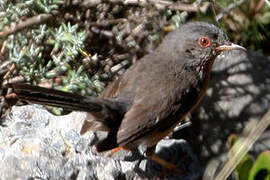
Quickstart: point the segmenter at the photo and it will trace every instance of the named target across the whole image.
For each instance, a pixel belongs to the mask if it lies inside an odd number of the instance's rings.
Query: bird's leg
[[[150,158],[158,163],[162,165],[168,169],[175,172],[179,173],[183,173],[182,171],[177,168],[178,167],[173,164],[159,157],[155,154],[155,150],[156,146],[151,146],[153,147],[147,147],[146,154],[146,156]]]
[[[122,149],[126,150],[130,150],[126,147],[124,146],[120,146],[115,148],[111,150],[110,151],[110,152],[108,156],[111,157],[116,153]]]

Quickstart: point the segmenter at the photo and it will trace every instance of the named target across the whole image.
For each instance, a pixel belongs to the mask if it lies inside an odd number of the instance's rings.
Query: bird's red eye
[[[205,48],[210,46],[211,45],[211,41],[210,40],[208,37],[200,37],[198,42],[201,47]]]

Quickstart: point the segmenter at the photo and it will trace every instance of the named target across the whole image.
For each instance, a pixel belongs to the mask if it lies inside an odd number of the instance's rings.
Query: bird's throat
[[[202,71],[204,77],[208,78],[210,77],[210,73],[213,65],[216,58],[220,53],[219,53],[215,55],[210,59],[204,63],[200,66],[200,71]]]
[[[198,71],[199,75],[202,87],[201,85],[201,88],[200,99],[204,96],[209,85],[210,79],[211,70],[213,65],[216,58],[219,54],[215,55],[217,56],[214,56],[209,60],[202,64],[199,68],[199,71],[197,68],[197,73]]]

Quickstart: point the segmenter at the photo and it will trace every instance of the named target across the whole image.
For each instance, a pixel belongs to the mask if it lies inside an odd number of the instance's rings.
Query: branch
[[[173,10],[177,10],[191,12],[197,12],[199,11],[204,12],[208,9],[209,3],[198,3],[196,2],[192,4],[179,3],[181,2],[176,3],[164,0],[86,0],[82,2],[77,2],[68,6],[64,8],[63,7],[64,11],[68,11],[68,9],[73,10],[75,9],[69,7],[86,8],[90,8],[95,6],[101,3],[107,3],[125,5],[136,5],[141,7],[145,7],[147,5],[152,5],[158,9],[161,10],[167,8]],[[8,29],[1,32],[0,33],[0,39],[5,39],[8,35],[16,33],[24,29],[32,26],[41,24],[58,15],[64,12],[60,11],[54,10],[52,12],[48,13],[41,14],[30,18],[18,24],[13,26]],[[96,26],[105,25],[103,24],[98,24],[97,22]],[[116,23],[114,22],[109,22],[109,24],[112,23]]]
[[[229,12],[234,8],[241,5],[241,4],[245,2],[245,0],[239,0],[238,2],[234,2],[228,5],[226,9],[225,9],[220,13],[216,16],[216,22],[218,22],[223,16]]]
[[[167,8],[173,10],[177,10],[191,12],[195,12],[204,11],[205,9],[205,5],[207,5],[207,8],[209,3],[204,3],[200,4],[196,3],[196,2],[192,4],[188,4],[179,2],[175,3],[170,1],[164,0],[88,0],[87,2],[93,5],[95,1],[95,3],[101,2],[108,3],[124,5],[135,5],[139,6],[144,7],[147,5],[152,5],[156,7],[158,9],[163,9]]]
[[[11,27],[10,29],[0,32],[0,38],[4,38],[11,34],[13,34],[22,30],[26,28],[34,25],[38,25],[46,21],[55,16],[60,14],[60,12],[58,11],[53,11],[49,14],[41,14],[30,18],[18,24]]]

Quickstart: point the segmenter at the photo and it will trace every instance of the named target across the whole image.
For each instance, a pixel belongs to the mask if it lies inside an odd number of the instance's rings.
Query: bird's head
[[[174,53],[173,56],[178,59],[182,61],[184,60],[183,64],[184,63],[193,67],[197,67],[198,69],[202,68],[207,64],[213,64],[214,60],[222,51],[229,50],[246,50],[243,47],[232,43],[230,41],[226,34],[219,28],[212,24],[204,22],[193,22],[182,25],[177,31],[171,33],[163,40],[168,42],[165,43],[167,47],[163,47],[163,49],[174,49]]]

